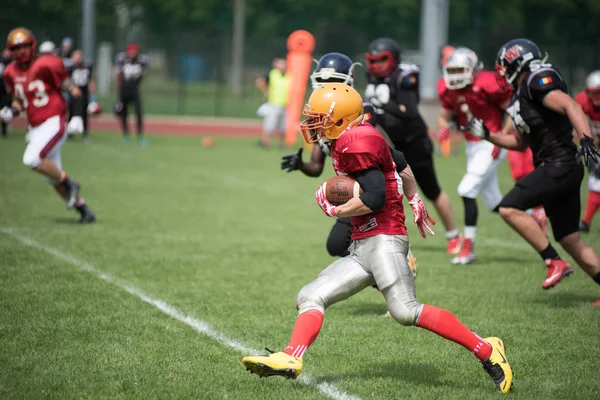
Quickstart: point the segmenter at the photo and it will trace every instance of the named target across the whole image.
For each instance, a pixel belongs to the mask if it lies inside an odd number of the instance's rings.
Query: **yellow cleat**
[[[271,354],[260,356],[248,356],[243,358],[242,361],[247,370],[262,377],[267,377],[276,375],[285,377],[289,379],[296,379],[301,373],[303,364],[302,359],[291,356],[283,352],[273,352],[267,349]]]
[[[487,338],[483,339],[491,345],[493,349],[490,358],[486,361],[482,362],[484,368],[494,382],[498,391],[503,393],[507,393],[511,390],[512,386],[513,375],[512,370],[507,360],[505,347],[503,341],[496,337],[489,337]]]

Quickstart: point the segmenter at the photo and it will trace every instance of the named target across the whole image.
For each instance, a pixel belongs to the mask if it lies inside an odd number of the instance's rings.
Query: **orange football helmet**
[[[338,138],[347,130],[363,122],[363,102],[359,93],[352,87],[342,83],[328,83],[314,90],[301,114],[310,117],[301,123],[300,128],[307,143],[313,143],[317,142],[324,136],[330,140],[334,140]]]
[[[24,27],[20,27],[12,30],[9,34],[7,38],[6,48],[10,50],[13,57],[18,63],[28,63],[34,56],[37,42],[32,32]]]

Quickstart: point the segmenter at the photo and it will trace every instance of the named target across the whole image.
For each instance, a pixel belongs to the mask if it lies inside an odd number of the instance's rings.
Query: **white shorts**
[[[458,187],[458,192],[461,197],[475,198],[480,194],[485,205],[491,211],[499,204],[503,197],[500,191],[497,176],[497,169],[501,162],[506,157],[507,151],[503,148],[495,160],[492,156],[492,152],[494,148],[493,144],[484,140],[475,142],[467,142],[466,148],[467,162],[467,172],[462,179]]]
[[[595,177],[592,175],[590,175],[588,181],[588,188],[590,191],[599,192],[600,192],[600,179]]]
[[[40,165],[43,159],[48,159],[54,162],[60,170],[62,168],[61,157],[61,149],[66,139],[66,122],[59,116],[55,116],[50,118],[41,124],[35,127],[30,127],[28,132],[29,142],[25,150],[23,157],[23,162],[27,167],[34,168]]]
[[[274,132],[278,130],[282,133],[285,133],[286,129],[286,107],[270,104],[266,104],[260,107],[264,109],[262,111],[264,114],[263,127],[263,131],[271,136]]]

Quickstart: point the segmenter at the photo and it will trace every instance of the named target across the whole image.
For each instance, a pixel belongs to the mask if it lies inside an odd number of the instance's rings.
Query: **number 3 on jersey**
[[[48,104],[49,98],[46,92],[44,83],[40,80],[35,80],[28,83],[27,90],[30,92],[35,92],[34,97],[32,104],[34,107],[39,108],[44,106]],[[26,95],[22,84],[15,84],[15,93],[18,98],[22,101],[25,108],[28,108],[28,103]]]

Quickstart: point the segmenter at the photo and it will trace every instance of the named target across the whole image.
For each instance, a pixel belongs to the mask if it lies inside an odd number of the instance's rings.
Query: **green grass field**
[[[118,135],[95,135],[88,146],[78,141],[65,143],[63,159],[66,170],[83,184],[83,193],[99,220],[91,226],[75,226],[76,214],[67,211],[50,186],[20,163],[25,145],[21,135],[14,134],[0,144],[0,399],[76,398],[157,399],[179,398],[216,399],[490,399],[501,397],[475,358],[462,348],[421,329],[403,327],[381,315],[386,311],[382,296],[371,288],[328,310],[321,335],[305,356],[305,378],[294,381],[276,378],[260,379],[245,372],[240,357],[263,348],[282,349],[287,343],[295,317],[295,294],[333,260],[325,252],[324,242],[332,223],[314,203],[313,194],[319,183],[333,173],[329,166],[322,180],[279,171],[280,150],[261,151],[252,139],[218,139],[215,148],[204,149],[199,138],[151,137],[151,147],[123,146]],[[578,268],[573,276],[548,293],[540,289],[545,272],[538,257],[497,216],[480,209],[477,264],[463,268],[449,265],[442,228],[435,237],[423,240],[409,222],[413,250],[419,263],[417,290],[420,301],[447,308],[481,336],[497,335],[505,340],[516,377],[513,399],[600,399],[600,310],[589,305],[600,297],[600,289]],[[464,157],[436,159],[442,183],[452,196],[458,220],[462,219],[462,208],[455,189],[464,171]],[[598,218],[587,240],[600,249],[600,222]],[[512,187],[506,164],[501,169],[502,191]]]

